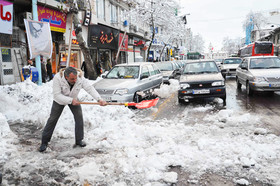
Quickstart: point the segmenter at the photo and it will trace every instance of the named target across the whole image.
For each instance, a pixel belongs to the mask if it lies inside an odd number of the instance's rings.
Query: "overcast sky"
[[[247,14],[251,11],[256,12],[260,12],[264,13],[264,15],[273,10],[280,10],[280,0],[180,0],[180,3],[183,7],[180,14],[191,14],[187,15],[188,25],[192,30],[194,34],[200,33],[203,38],[205,42],[205,52],[208,52],[210,41],[216,51],[222,47],[222,42],[223,38],[228,37],[232,39],[239,37],[245,37],[245,33],[243,30],[242,25],[244,21]]]

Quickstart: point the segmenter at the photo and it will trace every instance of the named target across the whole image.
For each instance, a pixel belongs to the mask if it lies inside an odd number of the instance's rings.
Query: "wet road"
[[[227,95],[227,103],[225,108],[223,105],[222,100],[218,98],[214,99],[207,99],[188,103],[184,104],[179,104],[177,100],[177,92],[173,93],[169,98],[160,100],[157,106],[157,109],[151,110],[145,110],[137,111],[139,114],[152,117],[155,120],[161,119],[172,120],[176,120],[185,117],[186,110],[188,110],[188,117],[192,117],[190,125],[196,122],[210,112],[214,114],[222,109],[228,109],[235,110],[240,112],[256,114],[262,118],[260,122],[263,128],[269,128],[275,135],[280,135],[280,123],[277,121],[280,121],[280,92],[276,92],[272,94],[261,92],[256,93],[251,97],[247,97],[244,85],[240,91],[236,87],[235,77],[227,77],[226,81]],[[206,110],[205,113],[196,114],[196,109],[200,107],[208,107],[211,106],[211,108]]]

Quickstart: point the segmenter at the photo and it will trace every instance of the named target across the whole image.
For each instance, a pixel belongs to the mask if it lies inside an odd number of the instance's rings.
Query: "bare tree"
[[[229,37],[225,37],[223,40],[223,48],[222,46],[223,51],[228,52],[228,54],[237,54],[239,49],[241,46],[241,38],[231,39]]]
[[[175,0],[134,0],[135,5],[129,12],[128,16],[133,18],[135,20],[132,22],[138,22],[136,23],[142,22],[147,23],[150,27],[151,31],[150,40],[149,46],[147,52],[147,61],[148,59],[150,50],[154,40],[157,39],[165,44],[163,45],[172,44],[166,42],[177,42],[176,37],[179,41],[182,34],[183,35],[187,32],[183,30],[183,26],[179,27],[178,25],[183,25],[183,21],[180,17],[175,15],[175,9],[179,7],[179,6]],[[163,51],[165,47],[161,50]],[[181,24],[180,21],[178,21],[181,20]]]
[[[251,10],[251,12],[247,14],[246,18],[243,23],[243,26],[244,32],[249,24],[253,24],[257,29],[258,30],[260,30],[261,26],[265,25],[267,22],[267,20],[262,13],[258,12],[252,12]]]
[[[86,5],[83,3],[86,1],[77,1],[76,3],[76,0],[68,0],[68,3],[70,7],[69,12],[71,14],[73,14],[73,20],[74,28],[78,43],[79,43],[79,47],[80,47],[83,53],[86,66],[88,73],[89,79],[96,79],[98,76],[96,67],[93,62],[91,57],[89,49],[82,35],[82,26],[79,20],[79,16],[78,15],[79,11],[84,11]]]

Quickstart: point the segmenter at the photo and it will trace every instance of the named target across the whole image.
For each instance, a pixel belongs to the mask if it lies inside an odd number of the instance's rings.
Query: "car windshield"
[[[225,59],[223,63],[226,64],[240,64],[241,63],[241,59]]]
[[[106,78],[113,79],[137,79],[139,75],[139,66],[115,66],[106,76]]]
[[[216,64],[217,63],[221,63],[222,61],[222,59],[215,59]]]
[[[184,70],[184,74],[193,74],[210,73],[218,73],[219,71],[214,61],[208,61],[206,62],[189,63],[188,62],[185,66]]]
[[[280,68],[280,59],[278,58],[258,58],[256,59],[251,59],[250,64],[250,69],[263,69],[276,68]]]
[[[168,62],[169,63],[155,63],[160,70],[163,71],[173,71],[174,69],[172,63]]]

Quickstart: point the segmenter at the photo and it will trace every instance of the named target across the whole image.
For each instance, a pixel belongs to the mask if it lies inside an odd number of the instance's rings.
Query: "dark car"
[[[203,98],[218,97],[223,99],[223,104],[226,105],[226,89],[224,79],[219,69],[214,61],[209,61],[202,60],[204,61],[194,61],[186,63],[183,71],[179,81],[180,85],[180,89],[178,92],[178,99],[180,103],[187,102],[191,99],[198,98]]]

